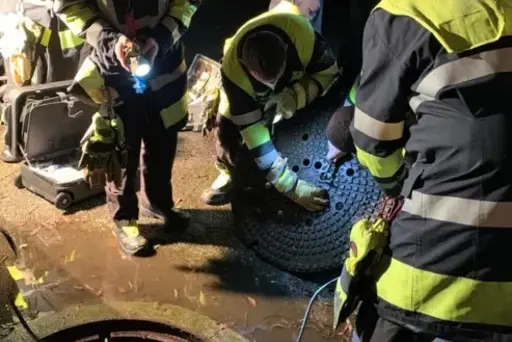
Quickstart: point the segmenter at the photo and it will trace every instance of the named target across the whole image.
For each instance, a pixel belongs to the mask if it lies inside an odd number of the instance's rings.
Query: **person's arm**
[[[409,109],[408,99],[411,93],[411,86],[418,79],[423,63],[421,50],[429,50],[421,45],[427,36],[417,24],[407,17],[395,17],[382,10],[376,10],[370,17],[364,31],[363,44],[363,62],[359,85],[355,94],[356,102],[356,108],[350,130],[353,138],[359,162],[367,168],[378,184],[386,194],[394,196],[399,194],[407,170],[404,166],[403,153],[405,144],[404,131],[405,114]]]
[[[172,0],[166,13],[159,24],[153,29],[151,35],[153,39],[155,39],[159,46],[159,51],[166,51],[171,48],[174,44],[178,42],[189,27],[193,16],[198,8],[188,0]]]
[[[76,35],[84,39],[92,46],[96,49],[103,50],[113,49],[115,42],[114,35],[119,34],[106,21],[102,19],[95,5],[87,0],[55,0],[54,5],[54,11],[62,22],[67,25],[70,30]]]
[[[297,110],[300,110],[325,93],[335,81],[339,74],[339,70],[336,64],[336,59],[328,43],[323,36],[316,32],[315,33],[315,38],[314,47],[311,59],[309,63],[306,67],[306,75],[300,80],[292,84],[291,87],[295,94],[297,102]]]
[[[239,129],[243,139],[249,150],[253,156],[259,168],[264,171],[268,171],[277,158],[278,155],[271,140],[270,133],[263,121],[263,115],[261,107],[257,101],[234,83],[223,73],[222,78],[223,90],[229,102],[229,111],[232,121]]]

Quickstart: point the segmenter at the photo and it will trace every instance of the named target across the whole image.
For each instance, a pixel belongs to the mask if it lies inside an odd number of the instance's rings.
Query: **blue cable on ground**
[[[327,287],[331,284],[337,281],[339,277],[336,277],[323,285],[319,288],[317,290],[313,295],[310,300],[306,310],[305,313],[299,332],[296,342],[301,342],[302,338],[307,321],[312,305],[316,299],[317,296]]]

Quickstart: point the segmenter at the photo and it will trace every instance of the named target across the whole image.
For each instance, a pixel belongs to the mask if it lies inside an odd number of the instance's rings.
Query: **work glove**
[[[272,109],[276,110],[274,118],[273,123],[277,123],[283,119],[288,119],[292,118],[297,110],[297,104],[296,95],[293,89],[289,87],[286,87],[280,92],[271,96],[265,105],[264,109],[265,113]]]
[[[126,155],[124,131],[124,127],[120,118],[116,115],[111,119],[98,112],[93,116],[91,125],[82,139],[82,155],[79,164],[79,168],[84,169],[84,180],[92,187],[101,185],[106,177],[106,181],[112,181],[119,186],[122,180],[122,170],[126,164]]]
[[[377,220],[373,221],[366,218],[360,220],[353,225],[350,234],[350,244],[349,255],[345,262],[339,279],[338,280],[334,297],[334,328],[336,328],[340,322],[345,321],[356,308],[363,295],[367,290],[372,288],[375,271],[385,248],[388,242],[389,226],[401,209],[404,199],[398,198],[387,197]]]
[[[329,201],[328,192],[322,188],[316,187],[302,180],[299,180],[295,172],[290,169],[287,164],[287,160],[280,157],[279,156],[272,166],[267,176],[267,180],[274,185],[277,190],[299,205],[307,210],[312,212],[324,210],[329,207]]]

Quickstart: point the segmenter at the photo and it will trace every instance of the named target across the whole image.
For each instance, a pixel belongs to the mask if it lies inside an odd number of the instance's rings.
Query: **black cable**
[[[300,342],[302,338],[307,321],[312,305],[314,302],[316,298],[320,293],[322,291],[328,286],[338,280],[339,277],[336,277],[323,285],[319,288],[317,290],[313,295],[310,300],[306,310],[305,313],[301,327],[299,331],[298,338],[297,336],[296,342]]]
[[[20,322],[23,327],[28,333],[32,338],[35,341],[39,341],[39,339],[37,336],[30,327],[20,311],[16,306],[14,302],[9,301],[11,308]]]

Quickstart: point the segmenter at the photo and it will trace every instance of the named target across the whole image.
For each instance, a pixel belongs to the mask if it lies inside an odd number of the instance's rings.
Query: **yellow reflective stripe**
[[[512,47],[498,49],[484,52],[466,57],[441,65],[430,72],[425,76],[414,90],[419,93],[430,97],[435,98],[439,91],[448,86],[452,86],[473,80],[493,75],[497,73],[503,73],[512,72]]]
[[[76,48],[80,46],[84,43],[83,39],[79,37],[70,30],[59,31],[59,37],[61,49],[63,50]]]
[[[318,83],[319,82],[323,89],[323,93],[324,93],[329,90],[329,89],[338,76],[339,74],[339,69],[336,64],[334,64],[328,68],[318,72],[314,73],[311,77],[315,79]]]
[[[296,174],[287,167],[286,167],[281,175],[273,185],[277,188],[276,189],[282,193],[285,193],[291,190],[295,184],[295,180],[297,179]]]
[[[482,228],[486,227],[495,228],[512,228],[512,219],[509,217],[512,212],[512,202],[499,202],[461,198],[457,197],[426,194],[417,191],[413,191],[410,199],[406,199],[402,210],[411,214],[434,220],[456,223],[462,225]]]
[[[157,91],[176,80],[185,73],[187,68],[185,60],[182,60],[181,64],[171,73],[166,73],[159,76],[149,81],[150,86],[153,91]]]
[[[262,117],[262,113],[260,109],[257,109],[250,112],[244,114],[236,115],[231,115],[231,119],[234,124],[239,126],[248,125],[258,122]]]
[[[364,167],[368,168],[372,176],[380,178],[389,178],[394,176],[399,170],[403,163],[403,153],[401,148],[390,155],[386,157],[381,157],[375,156],[363,150],[357,146],[355,146],[358,160]]]
[[[242,138],[247,146],[250,150],[255,148],[271,140],[270,133],[268,129],[262,122],[259,122],[246,128],[241,131]]]
[[[486,282],[466,278],[449,276],[418,269],[384,255],[380,264],[381,270],[376,274],[382,274],[377,282],[377,295],[387,302],[404,310],[416,312],[439,319],[453,322],[491,324],[507,326],[512,326],[512,282]]]
[[[188,28],[190,24],[192,17],[197,9],[194,5],[190,4],[188,0],[174,0],[171,5],[168,14],[173,17],[179,20],[184,26]]]
[[[186,116],[187,112],[187,107],[188,103],[187,98],[187,94],[184,94],[179,100],[166,108],[160,111],[160,114],[163,121],[164,126],[166,129],[176,124],[182,120]]]
[[[16,266],[7,266],[7,269],[11,277],[15,282],[24,278],[23,272],[19,270]]]
[[[96,13],[90,9],[87,5],[81,4],[75,4],[68,7],[61,13],[59,13],[59,17],[69,28],[75,35],[80,35],[84,31],[86,23],[92,19],[96,17]]]
[[[484,0],[458,1],[448,1],[442,2],[442,11],[439,5],[432,5],[432,1],[398,0],[381,0],[376,8],[381,8],[396,16],[407,16],[413,19],[423,27],[431,32],[448,52],[459,52],[476,48],[496,41],[505,35],[512,35],[512,22],[508,19],[512,17],[512,4],[508,1]]]
[[[50,40],[52,32],[50,29],[45,29],[47,28],[43,29],[42,35],[41,37],[40,44],[45,47],[48,47],[49,45]]]
[[[16,297],[14,304],[17,308],[23,309],[27,309],[29,308],[28,304],[25,300],[23,296],[20,291]]]
[[[374,139],[382,141],[388,141],[397,140],[401,138],[403,134],[404,126],[404,120],[396,123],[388,123],[382,122],[372,117],[366,113],[362,111],[356,107],[353,120],[354,128],[368,136]]]
[[[336,286],[335,291],[336,297],[335,297],[341,304],[345,302],[347,298],[347,295],[343,289],[342,285],[341,284],[341,277],[339,277],[336,283]],[[341,307],[340,308],[341,310]]]
[[[88,58],[86,58],[75,76],[75,81],[77,81],[91,99],[96,103],[100,104],[104,102],[104,87],[105,85],[104,80],[95,64]]]
[[[301,109],[305,107],[308,102],[308,95],[305,88],[304,87],[301,83],[297,82],[295,82],[292,86],[296,96],[297,105],[297,109]]]

